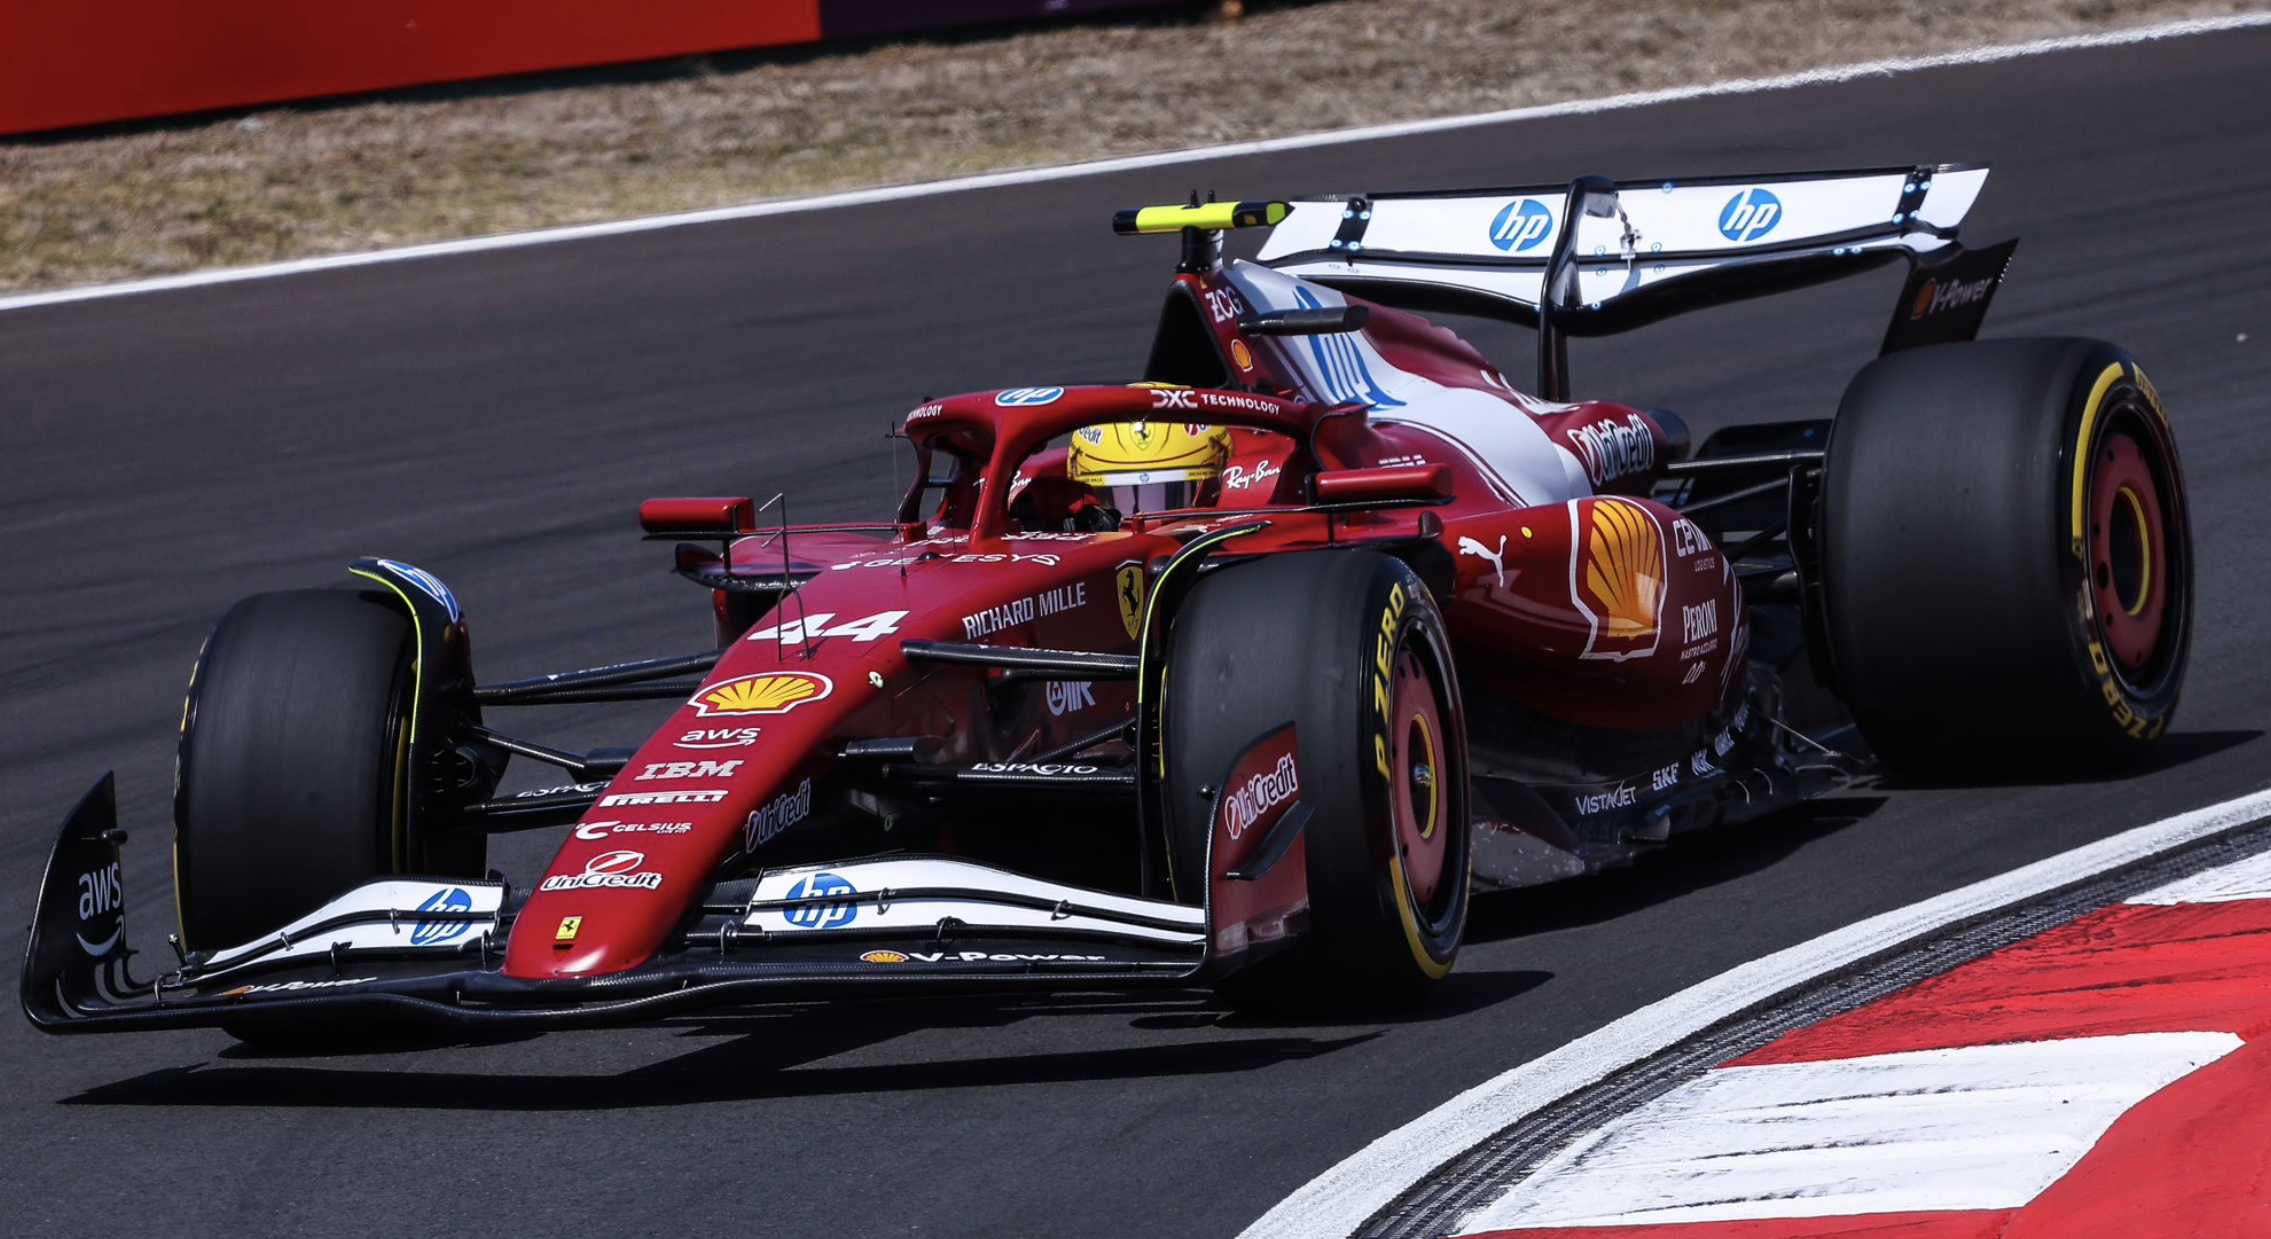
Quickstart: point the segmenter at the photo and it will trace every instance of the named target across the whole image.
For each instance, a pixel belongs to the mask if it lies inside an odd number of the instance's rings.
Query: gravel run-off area
[[[2270,8],[2263,0],[1705,0],[1250,0],[1241,19],[1223,20],[1215,3],[1154,15],[1035,25],[848,47],[718,55],[604,71],[564,73],[0,142],[0,291],[47,288],[753,201],[800,194],[1538,104]]]

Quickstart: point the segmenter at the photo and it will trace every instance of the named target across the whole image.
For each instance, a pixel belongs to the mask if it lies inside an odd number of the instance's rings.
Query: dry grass
[[[817,191],[1486,109],[1796,70],[1803,67],[2270,7],[2271,0],[1938,0],[1890,6],[1878,0],[1322,0],[1310,3],[1250,3],[1243,21],[1151,20],[1082,25],[972,40],[888,44],[853,52],[746,57],[731,72],[698,60],[660,81],[587,80],[333,107],[272,109],[239,119],[65,141],[0,141],[0,289],[45,287],[724,204]]]

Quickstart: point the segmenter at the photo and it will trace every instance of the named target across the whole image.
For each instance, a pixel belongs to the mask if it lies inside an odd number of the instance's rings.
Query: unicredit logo
[[[1224,797],[1223,818],[1228,836],[1235,841],[1271,810],[1299,793],[1299,777],[1293,756],[1288,754],[1281,757],[1273,771],[1251,776],[1246,782],[1228,789]]]
[[[539,889],[545,891],[563,891],[593,889],[628,889],[655,890],[662,884],[662,874],[639,871],[645,860],[644,854],[636,851],[618,850],[601,854],[588,860],[581,875],[555,875],[547,877],[540,883]]]

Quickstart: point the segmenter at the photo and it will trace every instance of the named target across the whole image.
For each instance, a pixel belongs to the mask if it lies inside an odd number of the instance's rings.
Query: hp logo
[[[1023,407],[1047,405],[1056,401],[1063,395],[1064,389],[1060,387],[1028,387],[1005,390],[997,394],[995,402],[998,407]]]
[[[1718,228],[1729,241],[1745,242],[1764,236],[1771,232],[1781,217],[1782,209],[1778,198],[1767,189],[1752,188],[1742,191],[1729,200],[1723,209]]]
[[[470,920],[421,920],[414,925],[409,944],[419,946],[450,941],[465,934],[473,926]],[[469,913],[473,903],[467,892],[460,888],[452,888],[435,894],[422,903],[416,911],[422,913]]]
[[[1503,252],[1520,252],[1532,249],[1550,235],[1553,224],[1552,214],[1546,206],[1532,199],[1519,199],[1502,208],[1492,222],[1489,237],[1492,244]]]
[[[831,929],[850,923],[857,915],[857,905],[851,900],[858,892],[849,881],[831,873],[819,872],[808,875],[791,888],[786,898],[799,903],[785,911],[785,918],[791,925],[811,929]]]

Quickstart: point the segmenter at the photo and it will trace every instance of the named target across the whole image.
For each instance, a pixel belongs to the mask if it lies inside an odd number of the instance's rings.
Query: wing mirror
[[[1312,475],[1311,484],[1315,503],[1322,504],[1432,503],[1450,498],[1452,493],[1452,474],[1448,466],[1439,463],[1322,471]]]
[[[755,505],[750,497],[728,498],[660,498],[643,501],[639,509],[640,523],[645,534],[668,537],[718,537],[749,533],[755,529]]]

